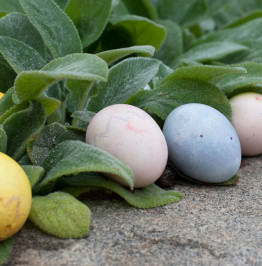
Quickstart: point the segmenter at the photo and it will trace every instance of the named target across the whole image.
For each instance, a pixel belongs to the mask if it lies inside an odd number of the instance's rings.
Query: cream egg
[[[242,155],[247,156],[254,156],[262,153],[262,95],[257,93],[249,92],[239,94],[233,97],[229,100],[232,108],[232,123],[238,135],[241,145]]]
[[[132,169],[135,178],[134,187],[139,188],[147,186],[155,182],[162,174],[167,164],[168,154],[167,144],[164,136],[160,128],[153,118],[144,111],[134,106],[123,104],[116,104],[107,107],[98,112],[91,121],[86,132],[86,142],[106,151],[126,164]],[[126,185],[123,181],[114,176],[109,176],[124,185]]]

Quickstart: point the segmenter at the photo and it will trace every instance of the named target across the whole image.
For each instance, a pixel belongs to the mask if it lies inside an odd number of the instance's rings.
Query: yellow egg
[[[1,91],[0,94],[0,100],[4,95]]]
[[[27,176],[19,164],[10,157],[3,153],[0,153],[0,242],[10,237],[20,230],[26,221],[30,211],[31,206],[32,196],[31,187]]]

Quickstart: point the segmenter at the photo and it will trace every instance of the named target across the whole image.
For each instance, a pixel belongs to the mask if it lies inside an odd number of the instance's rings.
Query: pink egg
[[[254,156],[262,153],[262,95],[257,93],[249,92],[251,93],[245,93],[239,94],[235,96],[230,99],[230,103],[232,108],[232,123],[238,135],[241,145],[242,155],[247,156]]]
[[[87,143],[98,147],[106,151],[126,164],[133,170],[135,181],[134,186],[137,188],[144,187],[153,183],[160,177],[164,170],[167,162],[168,152],[166,141],[162,131],[152,117],[142,110],[133,106],[125,104],[115,104],[107,107],[98,112],[91,121],[86,132],[86,141]],[[124,185],[126,185],[116,177],[109,176]]]

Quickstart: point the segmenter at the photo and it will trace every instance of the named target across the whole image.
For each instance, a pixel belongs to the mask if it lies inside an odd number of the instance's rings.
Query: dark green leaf
[[[102,33],[108,21],[109,16],[111,11],[111,4],[112,0],[95,1],[91,0],[70,0],[65,10],[76,26],[78,30],[79,34],[81,38],[83,47],[86,47],[95,41]]]
[[[175,23],[170,20],[161,20],[157,22],[162,25],[166,28],[166,36],[161,46],[156,53],[155,56],[157,58],[167,65],[171,65],[175,60],[178,57],[182,54],[183,48],[183,39],[182,32],[179,26]]]
[[[107,66],[105,62],[97,56],[88,54],[73,54],[52,61],[45,66],[42,70],[38,71],[25,71],[20,73],[17,77],[15,84],[15,98],[17,103],[33,99],[39,95],[43,91],[53,83],[63,79],[88,80],[100,80],[105,81],[107,77]]]
[[[91,213],[88,207],[70,195],[64,192],[56,192],[50,194],[46,196],[35,196],[33,197],[31,210],[29,216],[29,220],[45,232],[60,238],[80,238],[88,235],[90,225]]]
[[[110,65],[119,60],[127,56],[134,54],[134,53],[139,54],[146,56],[153,56],[155,49],[153,46],[147,45],[143,45],[145,46],[135,46],[126,48],[122,48],[113,50],[104,51],[97,54],[97,55],[105,61],[106,61],[108,65]]]
[[[14,88],[13,87],[8,90],[7,91],[4,95],[0,100],[0,117],[7,111],[12,107],[14,106],[14,103],[12,99],[12,96],[14,92]]]
[[[118,176],[124,181],[133,189],[134,178],[133,174],[130,168],[117,159],[106,152],[98,148],[79,141],[66,141],[57,145],[49,154],[45,160],[43,165],[45,169],[46,173],[44,178],[35,188],[34,192],[38,194],[44,194],[50,192],[53,188],[55,184],[58,179],[65,175],[77,174],[83,172],[102,172],[107,173],[114,174]]]
[[[7,147],[7,154],[17,160],[24,154],[26,149],[27,141],[40,131],[44,124],[46,118],[44,110],[41,104],[37,102],[30,102],[28,108],[13,114],[6,119],[3,126],[8,138]]]
[[[26,174],[29,180],[32,189],[39,181],[40,181],[44,174],[44,169],[40,166],[26,165],[22,165],[22,167]]]
[[[179,106],[183,104],[190,103],[200,103],[205,104],[211,106],[215,108],[225,115],[231,121],[231,110],[230,105],[227,98],[222,91],[221,91],[215,86],[205,81],[194,79],[171,79],[161,85],[157,88],[153,90],[149,91],[140,91],[135,95],[130,98],[126,103],[134,105],[151,113],[155,114],[164,120],[172,110]]]
[[[70,0],[55,0],[55,1],[60,8],[63,9],[65,8],[69,1]]]
[[[206,0],[186,0],[188,1],[180,0],[162,0],[159,7],[160,11],[160,17],[164,19],[168,19],[172,20],[180,25],[191,25],[196,23],[203,19],[206,14],[207,10]]]
[[[65,188],[64,191],[68,192],[74,196],[78,196],[84,193],[97,190],[101,190],[110,191],[116,193],[124,199],[131,205],[138,208],[151,208],[161,206],[179,201],[183,198],[179,192],[172,190],[166,191],[153,184],[143,188],[132,191],[111,180],[98,175],[90,174],[83,174],[78,176],[70,178],[70,177],[66,180],[70,183],[70,187]],[[76,183],[79,187],[73,187]]]
[[[81,42],[77,30],[72,22],[69,18],[59,7],[53,0],[19,0],[26,14],[34,26],[40,33],[43,39],[50,50],[54,58],[62,57],[69,54],[76,53],[81,53],[82,49]]]
[[[88,103],[87,110],[89,111],[96,112],[107,106],[118,103],[123,103],[132,95],[145,87],[157,72],[160,63],[158,60],[147,58],[139,58],[138,57],[124,60],[110,69],[107,83],[98,83],[96,87],[95,87],[98,91],[95,97],[91,98],[90,102]]]
[[[22,71],[31,70],[36,70],[40,69],[45,65],[45,61],[44,60],[38,52],[31,47],[22,42],[12,38],[4,36],[0,36],[0,52],[13,69],[18,73]]]
[[[0,125],[0,152],[5,153],[6,153],[7,143],[7,136],[4,129],[3,128],[1,124]]]
[[[6,92],[9,88],[13,86],[14,81],[16,77],[16,73],[15,72],[6,61],[0,53],[0,91],[2,92]]]
[[[42,166],[45,159],[48,155],[56,143],[56,139],[64,132],[67,131],[65,127],[59,123],[54,123],[52,124],[44,127],[40,134],[29,142],[27,148],[28,154],[32,162],[37,165]]]
[[[0,265],[2,265],[8,257],[12,250],[13,244],[13,238],[10,238],[4,241],[0,242]]]
[[[40,55],[44,58],[46,58],[46,52],[44,44],[41,36],[33,26],[29,20],[26,16],[20,13],[11,13],[7,15],[0,19],[0,35],[10,37],[18,40],[24,43],[38,51]]]
[[[154,46],[156,50],[159,48],[165,36],[166,32],[164,27],[146,18],[138,16],[132,15],[127,15],[119,17],[116,18],[112,21],[111,22],[114,27],[114,29],[120,29],[124,30],[125,34],[129,35],[131,39],[130,40],[133,45],[149,45]]]

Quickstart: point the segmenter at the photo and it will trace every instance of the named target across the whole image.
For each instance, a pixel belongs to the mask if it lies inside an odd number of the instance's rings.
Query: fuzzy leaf
[[[113,192],[117,194],[127,201],[131,205],[138,208],[151,208],[161,206],[179,201],[183,198],[179,192],[172,190],[166,191],[153,184],[143,188],[131,191],[117,183],[113,181],[102,176],[95,175],[91,173],[92,174],[82,174],[78,176],[66,178],[71,187],[65,187],[64,191],[71,194],[76,197],[84,193],[91,191],[99,190],[103,190]]]
[[[44,170],[41,166],[27,165],[22,165],[22,167],[26,174],[29,180],[32,189],[39,181],[40,181],[44,174]]]
[[[72,116],[72,117],[77,119],[81,121],[86,123],[90,123],[90,122],[95,115],[96,114],[95,112],[87,111],[77,111],[73,113]]]
[[[105,81],[107,77],[107,66],[105,62],[97,56],[88,54],[73,54],[52,61],[45,66],[42,70],[38,71],[25,71],[20,73],[17,77],[15,83],[15,98],[17,103],[33,99],[39,95],[43,91],[52,84],[57,81],[65,79],[86,80],[100,80]]]
[[[30,102],[28,107],[24,110],[17,112],[7,118],[4,123],[3,126],[8,138],[7,147],[7,154],[17,160],[24,154],[26,149],[27,141],[40,131],[44,124],[46,119],[45,113],[43,108],[40,103],[36,102]]]
[[[212,81],[220,79],[227,75],[229,75],[233,73],[237,73],[246,74],[247,72],[246,68],[240,67],[221,66],[203,65],[196,65],[192,66],[182,67],[177,69],[172,73],[165,77],[167,78],[162,80],[161,84],[162,84],[172,79],[189,78],[193,78],[197,79],[211,82]]]
[[[63,9],[65,8],[69,1],[70,0],[55,0],[55,1],[60,8]]]
[[[95,1],[91,0],[70,0],[65,10],[67,14],[72,20],[76,26],[78,30],[79,34],[81,38],[83,47],[86,47],[95,41],[102,33],[108,21],[111,10],[111,4],[112,0]]]
[[[0,152],[5,153],[6,153],[7,143],[7,136],[4,129],[3,128],[1,124],[0,125]]]
[[[113,25],[113,29],[121,29],[125,31],[127,36],[129,35],[130,40],[133,45],[149,45],[153,46],[157,50],[160,46],[165,36],[166,32],[164,27],[146,18],[138,16],[132,15],[127,15],[118,17],[111,21],[112,25]]]
[[[155,56],[157,58],[170,67],[177,57],[178,57],[182,54],[183,50],[183,38],[181,29],[177,24],[170,20],[159,20],[158,23],[162,25],[166,28],[166,35],[164,40],[161,46],[156,53]]]
[[[234,66],[246,68],[247,72],[247,74],[245,74],[237,73],[226,76],[222,79],[219,80],[215,82],[216,86],[223,90],[225,94],[229,97],[230,97],[237,92],[242,91],[240,90],[246,91],[244,90],[255,91],[261,93],[262,93],[262,87],[261,89],[262,79],[262,63],[249,62],[247,63],[232,65]]]
[[[56,139],[64,132],[68,130],[65,127],[59,123],[53,123],[53,124],[45,126],[38,136],[34,138],[29,142],[27,147],[28,155],[32,162],[37,165],[42,166],[45,159],[48,155],[51,150],[55,145],[56,143]]]
[[[56,192],[50,194],[46,196],[34,196],[32,201],[32,205],[29,216],[29,220],[45,232],[60,238],[80,238],[88,235],[90,225],[91,213],[88,207],[70,195],[64,192]]]
[[[165,77],[173,72],[173,69],[172,69],[163,63],[160,63],[158,71],[156,74],[153,78],[152,83],[153,81],[153,86],[156,87],[158,86]]]
[[[233,54],[248,49],[246,46],[231,42],[210,42],[208,43],[204,43],[200,45],[196,46],[195,46],[185,53],[180,56],[173,64],[172,66],[174,67],[180,64],[178,62],[184,59],[189,59],[194,61],[203,62],[218,60],[223,58],[231,54]]]
[[[205,104],[211,106],[215,108],[225,115],[231,121],[231,110],[230,105],[227,98],[222,91],[212,84],[205,81],[194,79],[172,79],[166,82],[160,83],[163,84],[153,90],[149,91],[141,91],[136,94],[129,99],[126,103],[133,105],[145,110],[150,113],[154,113],[162,119],[165,120],[169,113],[174,109],[179,106],[183,104],[190,103],[200,103]]]
[[[155,49],[153,46],[147,45],[143,45],[145,46],[135,46],[131,47],[123,48],[112,50],[104,51],[97,54],[97,56],[98,56],[107,62],[108,65],[110,65],[119,60],[127,56],[134,54],[134,53],[139,54],[146,56],[153,56]]]
[[[132,95],[138,91],[144,88],[153,77],[157,73],[160,62],[158,60],[147,58],[130,58],[132,59],[127,59],[121,62],[110,69],[107,83],[99,83],[93,88],[98,90],[97,94],[90,100],[87,106],[88,111],[96,112],[107,106],[118,103],[123,103]]]
[[[207,10],[206,1],[202,0],[186,0],[188,1],[180,0],[162,0],[159,7],[160,17],[164,19],[168,19],[172,20],[180,25],[191,25],[202,20],[205,15]]]
[[[34,27],[38,30],[41,35],[47,46],[50,50],[54,58],[62,57],[69,54],[76,53],[82,53],[82,48],[80,38],[76,29],[73,23],[69,18],[59,7],[53,0],[19,0],[26,14],[32,23]]]
[[[46,58],[46,52],[45,48],[44,43],[41,36],[38,32],[33,26],[29,20],[26,16],[20,13],[11,13],[7,15],[0,19],[0,35],[10,37],[18,40],[24,43],[38,51],[40,55],[44,58]]]
[[[13,69],[18,73],[22,71],[31,70],[36,70],[40,69],[45,65],[45,61],[44,60],[38,52],[31,47],[22,42],[12,38],[4,36],[0,36],[0,52],[4,57]]]
[[[14,103],[12,99],[12,96],[14,92],[14,88],[13,87],[9,89],[0,100],[0,117],[8,110],[15,105],[14,104]]]
[[[7,259],[12,250],[13,244],[13,238],[10,238],[4,241],[0,242],[0,265],[2,265]]]
[[[89,145],[83,142],[77,141],[69,141],[71,140],[60,143],[56,146],[49,154],[45,160],[43,166],[45,168],[46,174],[43,180],[35,187],[34,192],[38,194],[44,194],[50,192],[53,188],[56,182],[60,178],[65,175],[77,174],[77,173],[94,171],[92,172],[102,172],[114,174],[120,177],[132,188],[133,188],[134,179],[133,174],[130,168],[117,159],[106,152],[94,146]]]
[[[23,10],[18,0],[7,0],[9,1],[4,0],[0,0],[0,12],[8,13],[13,12],[21,12],[22,14]]]
[[[0,90],[1,92],[5,92],[10,88],[13,86],[14,81],[16,77],[16,73],[15,72],[6,61],[0,53]]]

